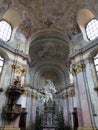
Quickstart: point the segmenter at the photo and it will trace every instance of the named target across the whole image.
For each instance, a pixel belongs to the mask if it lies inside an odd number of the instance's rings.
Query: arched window
[[[78,13],[77,18],[77,22],[79,26],[79,28],[80,28],[83,35],[84,40],[88,42],[92,40],[93,40],[98,37],[98,22],[96,18],[95,20],[95,17],[93,13],[88,9],[81,9]]]
[[[1,55],[0,58],[0,77],[2,72],[2,71],[4,63],[4,59]]]
[[[12,28],[10,24],[6,21],[5,20],[1,20],[0,23],[0,39],[2,39],[4,41],[9,41],[11,37],[12,32]]]
[[[94,61],[95,69],[97,77],[98,77],[98,52],[94,57]]]
[[[93,19],[89,22],[88,23],[86,27],[86,33],[89,40],[93,40],[98,37],[98,21],[95,19]]]

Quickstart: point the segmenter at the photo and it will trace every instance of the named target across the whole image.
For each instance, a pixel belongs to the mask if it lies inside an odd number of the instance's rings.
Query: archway
[[[45,111],[45,106],[44,108],[45,102],[44,104],[41,104],[40,99],[41,98],[43,94],[42,91],[45,86],[47,86],[47,85],[46,81],[48,80],[52,82],[55,87],[56,91],[54,95],[53,96],[53,101],[51,105],[55,104],[58,110],[59,111],[63,110],[62,95],[61,93],[66,89],[65,86],[65,85],[69,83],[69,68],[67,68],[68,63],[69,49],[69,45],[64,36],[63,34],[61,38],[61,33],[58,31],[49,30],[47,33],[45,31],[37,34],[32,38],[32,41],[30,45],[29,52],[31,61],[30,66],[30,82],[33,90],[37,92],[38,96],[38,98],[35,102],[35,99],[33,99],[34,103],[33,101],[34,104],[32,104],[33,116],[32,114],[33,118],[32,120],[35,121],[35,119],[33,119],[37,116],[33,113],[36,113],[36,108],[41,108],[41,112],[43,112],[44,109]],[[46,105],[47,106],[49,110],[49,104]],[[36,106],[34,105],[35,103],[36,101]],[[51,128],[53,127],[51,126],[50,126]],[[53,109],[53,106],[52,107]],[[48,116],[48,113],[47,114]]]

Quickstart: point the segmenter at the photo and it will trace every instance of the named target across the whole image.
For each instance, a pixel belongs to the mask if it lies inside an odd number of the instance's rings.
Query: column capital
[[[76,75],[81,72],[85,71],[85,64],[80,64],[82,65],[78,65],[72,68],[72,72],[71,70],[72,75]]]

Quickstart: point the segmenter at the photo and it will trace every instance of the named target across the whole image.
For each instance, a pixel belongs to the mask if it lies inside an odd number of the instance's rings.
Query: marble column
[[[92,123],[90,109],[89,99],[88,101],[89,96],[88,98],[87,88],[84,75],[85,69],[85,64],[80,64],[82,65],[75,66],[75,68],[73,68],[74,73],[75,71],[74,75],[75,73],[74,77],[75,89],[77,100],[77,105],[78,121],[79,125],[78,129],[81,130],[94,130],[95,128],[94,124]]]

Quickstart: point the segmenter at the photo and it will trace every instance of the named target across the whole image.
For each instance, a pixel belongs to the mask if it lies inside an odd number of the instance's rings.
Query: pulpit
[[[21,105],[16,104],[16,102],[17,100],[24,91],[24,90],[21,86],[20,82],[16,81],[18,82],[14,81],[16,82],[10,84],[7,91],[8,98],[8,102],[7,103],[3,110],[4,120],[5,120],[5,124],[4,128],[1,128],[0,130],[20,130],[19,125],[20,118],[21,112]]]

